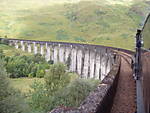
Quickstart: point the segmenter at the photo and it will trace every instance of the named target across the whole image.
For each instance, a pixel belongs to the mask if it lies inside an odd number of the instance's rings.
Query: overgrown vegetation
[[[8,80],[6,71],[4,67],[4,62],[0,57],[0,113],[29,113],[29,109],[27,105],[24,100],[24,98],[20,95],[18,91],[17,91],[13,88],[11,86],[9,80]]]
[[[51,66],[45,77],[45,81],[44,83],[36,82],[32,85],[33,91],[31,94],[31,98],[29,100],[30,105],[31,105],[34,110],[43,111],[47,112],[55,108],[56,107],[61,106],[76,107],[80,105],[81,103],[89,93],[90,92],[95,88],[98,82],[99,81],[94,80],[90,80],[80,79],[76,76],[75,75],[71,75],[67,72],[66,71],[65,66],[62,64],[55,64]]]
[[[39,54],[28,56],[24,56],[26,55],[22,56],[18,55],[14,56],[6,56],[4,55],[2,49],[0,52],[1,59],[2,57],[5,61],[6,62],[5,65],[7,72],[11,78],[26,77],[36,77],[40,78],[44,77],[45,73],[45,70],[49,68],[49,64],[45,61],[44,57],[43,57]]]

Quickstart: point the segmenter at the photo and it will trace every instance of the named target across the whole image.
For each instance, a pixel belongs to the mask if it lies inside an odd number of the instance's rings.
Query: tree
[[[46,86],[49,91],[52,95],[52,92],[54,92],[60,89],[68,84],[70,79],[67,73],[66,72],[66,67],[65,65],[61,63],[56,63],[58,64],[53,64],[50,68],[46,75],[45,74],[45,78]]]

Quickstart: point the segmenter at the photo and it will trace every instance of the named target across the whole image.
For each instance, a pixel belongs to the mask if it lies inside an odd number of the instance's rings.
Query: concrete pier
[[[50,51],[51,49],[50,53],[51,51],[50,60],[54,61],[54,47],[51,43],[50,47]]]
[[[77,55],[77,51],[76,47],[72,47],[71,56],[71,62],[70,71],[72,72],[76,72],[76,61],[77,57],[76,59]]]
[[[64,63],[65,61],[65,53],[64,55],[65,51],[65,47],[62,45],[60,45],[59,50],[59,62]]]
[[[109,58],[111,58],[110,54],[107,54],[107,60],[106,64],[107,62],[106,67],[106,74],[108,74],[111,68],[111,59]]]
[[[50,49],[50,45],[47,45],[46,50],[46,52],[45,57],[46,61],[50,61],[51,54]]]
[[[84,63],[83,67],[84,65],[83,70],[82,77],[84,78],[88,78],[89,68],[89,51],[90,50],[86,49],[83,51],[85,52],[84,57]]]
[[[90,78],[94,78],[94,74],[95,64],[95,48],[90,48],[90,52],[89,65],[89,72],[90,70],[89,76]]]
[[[71,46],[65,46],[65,62],[67,62],[69,57],[71,53]]]
[[[13,41],[9,40],[9,46],[13,46]]]
[[[97,50],[96,55],[95,68],[95,79],[100,79],[101,77],[101,73],[100,75],[101,72],[101,68],[100,70],[101,65],[101,61],[100,58],[101,54],[100,51]]]
[[[28,52],[31,53],[32,51],[31,42],[28,42],[27,44]]]
[[[101,79],[99,80],[103,80],[106,75],[106,70],[107,58],[107,54],[103,54],[101,60]]]
[[[20,41],[22,51],[25,51],[25,48],[24,41]]]
[[[37,46],[36,42],[33,42],[34,50],[34,54],[37,54],[38,52]]]
[[[77,56],[77,72],[80,76],[82,73],[82,65],[83,61],[82,63],[83,55],[83,48],[81,46],[79,49],[78,47]]]
[[[54,45],[53,47],[54,51],[53,55],[54,53],[54,59],[53,59],[55,64],[56,63],[58,62],[58,45]]]
[[[40,43],[40,53],[43,57],[44,53],[44,44],[42,43]]]
[[[19,48],[18,41],[15,41],[15,48],[18,49]]]
[[[47,50],[48,43],[45,43],[45,47]]]

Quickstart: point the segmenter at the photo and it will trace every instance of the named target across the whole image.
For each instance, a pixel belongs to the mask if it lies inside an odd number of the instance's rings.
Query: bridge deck
[[[131,64],[130,66],[126,59],[128,59],[127,56],[125,60],[125,57],[122,57],[121,60],[121,65],[119,78],[117,90],[114,100],[112,108],[111,113],[135,113],[136,109],[135,97],[136,93],[135,86],[135,82],[133,78],[132,73]]]

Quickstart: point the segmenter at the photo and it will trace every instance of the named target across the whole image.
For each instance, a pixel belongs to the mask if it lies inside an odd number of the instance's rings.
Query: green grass
[[[34,81],[38,81],[43,83],[44,81],[44,79],[42,78],[18,78],[14,79],[10,79],[11,81],[12,88],[13,87],[18,90],[22,92],[20,93],[27,93],[31,90],[32,90],[30,86],[32,85]]]
[[[6,45],[4,44],[0,44],[0,49],[3,50],[4,54],[7,56],[13,56],[17,54],[24,55],[31,55],[31,53],[24,52],[20,49],[16,49],[15,47]]]
[[[0,36],[4,36],[6,35],[11,38],[26,39],[36,40],[55,41],[75,42],[84,43],[88,43],[104,45],[108,46],[119,47],[127,49],[134,49],[134,38],[136,30],[139,24],[144,17],[148,10],[147,10],[150,5],[149,0],[107,0],[49,0],[45,1],[41,0],[6,0],[8,1],[2,0],[0,6],[0,15],[1,19],[0,24]]]
[[[43,83],[44,83],[44,78],[31,78],[28,77],[24,78],[12,78],[14,79],[10,78],[10,79],[12,87],[13,87],[18,90],[22,92],[20,93],[27,93],[31,90],[32,91],[31,87],[30,86],[34,83],[32,82],[37,81]],[[70,75],[71,77],[70,83],[71,82],[77,78],[79,77],[77,75],[73,73],[69,73],[69,77]],[[93,82],[97,82],[99,81],[97,80],[94,81],[94,79]],[[90,80],[92,84],[92,79],[91,81],[90,79],[89,82]]]

